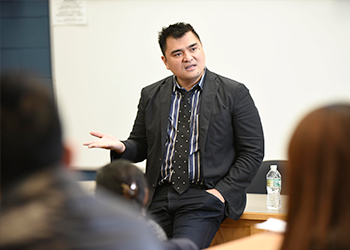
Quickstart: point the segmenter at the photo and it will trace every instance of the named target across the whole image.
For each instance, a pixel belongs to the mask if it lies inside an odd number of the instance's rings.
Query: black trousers
[[[224,218],[225,204],[220,201],[217,197],[207,192],[204,188],[197,186],[191,186],[181,195],[176,192],[170,184],[164,184],[156,188],[153,199],[148,211],[149,216],[155,220],[164,230],[169,238],[186,238],[190,239],[196,243],[200,249],[207,248],[210,244]]]

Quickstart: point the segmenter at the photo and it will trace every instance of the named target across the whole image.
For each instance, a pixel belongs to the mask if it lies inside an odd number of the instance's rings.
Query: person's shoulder
[[[70,208],[64,211],[63,218],[68,219],[62,225],[61,230],[65,232],[68,238],[71,238],[77,248],[84,248],[88,242],[96,246],[96,249],[102,249],[105,247],[114,247],[120,249],[139,249],[146,244],[146,249],[160,249],[160,243],[156,237],[151,233],[150,228],[144,219],[141,219],[138,213],[127,203],[123,200],[105,193],[98,196],[94,196],[86,192],[76,183],[68,179],[64,179],[65,188],[64,195],[66,198],[66,206]],[[70,225],[68,227],[63,225]]]
[[[9,228],[3,232],[8,235],[7,240],[0,242],[0,248],[17,249],[24,248],[29,249],[54,249],[57,245],[64,245],[66,249],[150,249],[162,249],[161,242],[151,232],[150,228],[145,221],[139,218],[137,214],[131,211],[131,207],[126,206],[124,201],[120,200],[116,201],[105,197],[95,197],[82,188],[73,177],[71,173],[59,166],[52,166],[46,170],[35,173],[17,183],[2,196],[2,201],[6,201],[6,207],[2,207],[1,220],[1,228]],[[28,223],[17,223],[19,218]],[[18,233],[15,238],[9,236]],[[18,234],[19,230],[24,233]]]
[[[235,88],[239,88],[240,86],[244,86],[244,84],[233,79],[222,75],[211,71],[207,70],[206,75],[206,79],[212,82],[216,82],[226,87]]]
[[[144,87],[143,90],[148,90],[148,91],[159,88],[159,87],[163,85],[170,84],[172,85],[173,81],[173,76],[168,76],[164,78],[155,82]]]
[[[170,93],[173,85],[173,76],[168,76],[156,82],[146,86],[142,88],[141,93],[141,97],[147,99],[151,99],[161,91],[166,91],[166,93]]]
[[[204,84],[204,89],[206,84],[216,84],[219,89],[219,92],[225,94],[225,95],[230,94],[237,93],[241,90],[248,90],[246,86],[242,83],[240,82],[225,76],[215,73],[211,71],[207,70],[206,75],[205,83]]]

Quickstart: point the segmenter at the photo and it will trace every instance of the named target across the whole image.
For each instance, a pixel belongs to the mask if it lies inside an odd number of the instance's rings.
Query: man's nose
[[[187,52],[184,52],[184,57],[183,58],[184,62],[188,62],[192,61],[193,57],[191,53]]]

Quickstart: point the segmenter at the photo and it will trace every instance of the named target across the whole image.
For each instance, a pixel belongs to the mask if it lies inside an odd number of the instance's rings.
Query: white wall
[[[73,166],[79,168],[97,168],[109,161],[109,152],[101,149],[88,149],[82,146],[83,142],[92,140],[89,131],[96,131],[113,134],[121,139],[127,139],[136,114],[141,88],[169,75],[160,58],[161,54],[157,41],[157,36],[162,27],[180,21],[188,22],[192,24],[201,37],[206,55],[208,69],[243,83],[249,88],[261,115],[265,135],[266,145],[265,159],[286,159],[286,147],[291,133],[297,121],[312,108],[329,102],[343,100],[350,101],[350,1],[343,0],[317,1],[267,1],[261,0],[253,1],[183,0],[144,1],[118,0],[87,0],[87,25],[52,26],[52,53],[54,80],[59,106],[63,120],[66,137],[75,145],[76,157]]]

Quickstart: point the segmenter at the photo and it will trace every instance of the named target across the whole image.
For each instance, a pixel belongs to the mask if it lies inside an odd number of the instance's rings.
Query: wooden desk
[[[239,220],[237,221],[227,218],[221,225],[212,242],[210,246],[216,245],[247,236],[261,232],[263,232],[266,230],[261,230],[254,227],[255,223],[260,223],[265,221],[269,218],[273,218],[285,220],[287,212],[287,196],[283,195],[281,197],[282,202],[280,210],[275,211],[271,211],[267,209],[266,204],[266,195],[262,194],[247,194],[247,204],[244,212]]]

